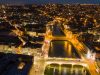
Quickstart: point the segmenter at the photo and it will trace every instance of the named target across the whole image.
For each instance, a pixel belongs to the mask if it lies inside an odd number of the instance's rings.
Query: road
[[[34,65],[33,68],[34,69],[31,69],[30,75],[34,74],[37,75],[49,75],[49,74],[52,75],[67,75],[65,74],[72,75],[79,75],[81,72],[81,75],[89,75],[88,71],[86,71],[86,69],[83,73],[83,69],[79,67],[73,68],[72,70],[72,67],[67,69],[67,67],[63,68],[63,66],[61,69],[61,67],[56,71],[54,66],[54,69],[50,70],[47,69],[48,65],[52,63],[60,64],[60,66],[63,62],[64,61],[65,61],[67,65],[69,60],[69,64],[83,65],[82,64],[82,63],[86,64],[82,66],[87,68],[87,70],[89,70],[90,74],[91,75],[99,75],[96,71],[96,66],[95,61],[91,60],[92,59],[87,59],[84,55],[85,52],[83,51],[88,49],[87,48],[83,46],[85,45],[83,44],[76,39],[74,35],[73,37],[73,33],[72,35],[71,32],[66,30],[67,31],[63,31],[66,35],[67,36],[63,36],[62,32],[59,31],[59,29],[54,28],[54,30],[50,31],[52,30],[48,30],[45,32],[47,32],[45,36],[45,41],[42,50],[44,50],[44,52],[47,51],[46,53],[50,55],[48,56],[51,56],[51,58],[54,57],[55,57],[54,59],[50,59],[48,63],[48,60],[49,58],[45,58],[47,59],[46,61],[43,57],[35,58],[38,60],[36,60]],[[58,61],[57,62],[58,58],[59,57],[67,58],[69,59],[62,59]],[[75,59],[80,57],[79,56],[81,57],[80,60]],[[67,42],[69,41],[72,43],[68,44],[69,42]],[[76,49],[73,49],[73,45],[74,47]],[[73,70],[73,72],[71,72],[69,71]],[[45,73],[45,69],[46,71],[47,73]],[[60,70],[60,74],[58,74],[59,72]],[[48,74],[48,71],[49,72],[51,73]],[[73,59],[70,59],[68,58],[72,58]],[[66,42],[65,40],[66,40],[68,41]],[[55,41],[52,40],[57,40]],[[71,47],[72,44],[72,49]],[[78,56],[76,55],[79,54]],[[57,28],[59,28],[58,26]],[[75,54],[73,54],[74,52]],[[67,46],[68,45],[70,46]],[[75,52],[76,50],[76,53]],[[50,53],[47,53],[48,52]],[[76,62],[77,61],[79,62]],[[80,62],[81,61],[83,62]],[[86,65],[88,66],[85,66]]]
[[[72,44],[76,49],[78,53],[81,57],[81,61],[82,59],[87,65],[88,63],[88,68],[91,74],[92,75],[99,75],[96,70],[98,69],[94,60],[90,59],[89,60],[86,56],[88,49],[84,44],[85,43],[80,42],[77,38],[77,35],[74,35],[71,31],[64,29],[64,30],[60,28],[61,30],[61,32],[62,30],[65,35],[64,37],[59,30],[60,29],[56,29],[60,26],[56,27],[51,31],[50,31],[47,33],[49,34],[44,37],[49,38],[50,35],[50,40],[65,40],[65,39],[71,42]],[[60,45],[58,41],[57,45],[55,41],[54,43],[51,43],[51,50],[50,48],[51,51],[49,53],[50,56],[56,56],[60,57],[58,56],[66,57],[66,55],[68,55],[67,53],[65,56],[65,53],[63,53],[66,49],[65,50],[63,44],[64,46],[64,42],[61,44]],[[58,50],[62,50],[62,54],[61,51],[59,53]],[[51,33],[52,31],[52,35]]]

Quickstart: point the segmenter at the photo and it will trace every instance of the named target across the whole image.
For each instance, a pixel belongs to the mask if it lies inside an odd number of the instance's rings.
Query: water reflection
[[[87,68],[81,65],[77,65],[65,64],[60,65],[56,64],[49,64],[51,65],[47,65],[45,69],[44,75],[90,75],[90,73]]]
[[[76,49],[72,44],[72,43],[66,40],[65,41],[63,40],[53,40],[50,42],[50,46],[48,54],[49,57],[56,57],[69,58],[80,58],[79,54],[78,54]]]

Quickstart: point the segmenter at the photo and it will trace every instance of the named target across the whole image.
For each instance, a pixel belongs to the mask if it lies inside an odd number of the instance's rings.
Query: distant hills
[[[0,0],[0,4],[39,4],[52,3],[59,3],[63,4],[70,3],[78,3],[82,4],[86,3],[87,4],[100,4],[100,0]]]

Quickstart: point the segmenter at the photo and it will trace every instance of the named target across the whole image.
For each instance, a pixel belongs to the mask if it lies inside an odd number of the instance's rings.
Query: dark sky
[[[35,4],[33,3],[37,4],[50,3],[64,3],[62,4],[69,3],[89,3],[96,4],[100,3],[100,0],[0,0],[0,3],[15,4]]]

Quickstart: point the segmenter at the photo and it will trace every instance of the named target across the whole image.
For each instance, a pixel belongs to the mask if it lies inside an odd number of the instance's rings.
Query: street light
[[[91,52],[89,50],[87,53],[87,58],[89,58],[90,60],[91,56]]]

